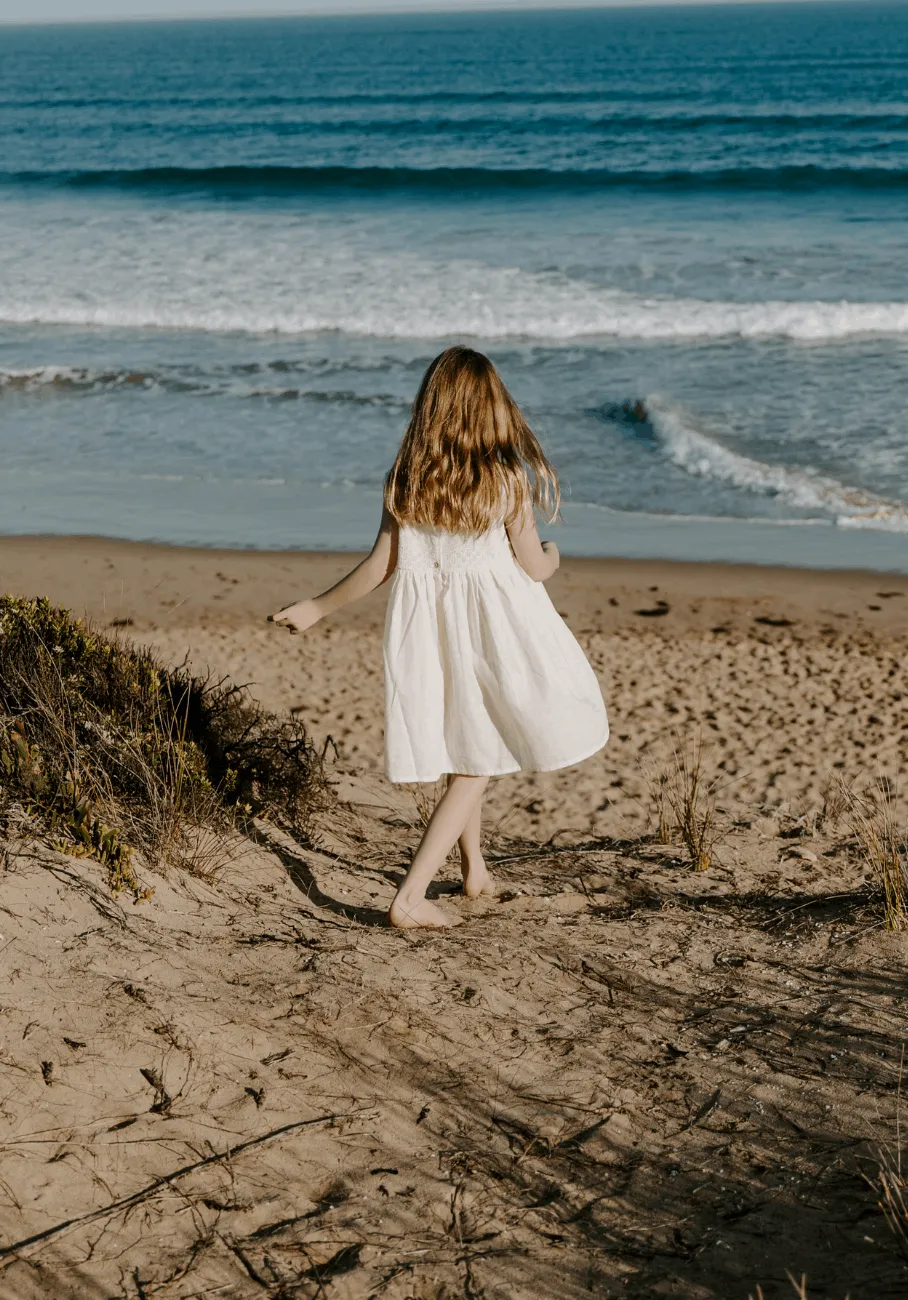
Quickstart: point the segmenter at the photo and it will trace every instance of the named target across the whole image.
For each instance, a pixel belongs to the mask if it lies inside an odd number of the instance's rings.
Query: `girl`
[[[538,441],[488,358],[470,349],[454,346],[435,359],[424,376],[398,455],[386,479],[382,523],[370,555],[329,591],[280,610],[272,620],[299,632],[392,578],[384,635],[386,771],[391,782],[433,782],[447,773],[448,783],[389,911],[390,924],[403,928],[453,924],[443,910],[425,898],[427,888],[456,842],[460,847],[464,893],[469,897],[495,892],[480,847],[481,802],[489,777],[520,771],[549,771],[576,764],[600,749],[608,739],[608,721],[596,676],[541,585],[560,565],[554,542],[540,542],[533,513],[538,507],[553,521],[559,508],[558,480]]]

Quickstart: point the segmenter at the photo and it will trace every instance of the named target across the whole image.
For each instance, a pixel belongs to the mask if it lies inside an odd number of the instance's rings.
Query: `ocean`
[[[238,547],[362,547],[377,527],[381,488],[424,366],[444,345],[463,340],[489,353],[545,442],[566,490],[561,546],[571,552],[908,569],[908,5],[861,3],[0,28],[0,533],[90,534]]]

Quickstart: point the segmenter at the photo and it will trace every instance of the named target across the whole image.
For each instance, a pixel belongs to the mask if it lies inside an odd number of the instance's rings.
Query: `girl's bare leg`
[[[426,890],[454,845],[465,831],[481,800],[489,778],[452,775],[444,794],[436,806],[410,867],[391,904],[389,919],[392,925],[402,928],[423,926],[438,927],[450,926],[452,922],[442,909],[425,899]]]
[[[458,841],[458,845],[460,852],[464,894],[471,899],[483,894],[494,894],[495,890],[494,882],[488,871],[482,852],[480,839],[482,806],[481,798]]]

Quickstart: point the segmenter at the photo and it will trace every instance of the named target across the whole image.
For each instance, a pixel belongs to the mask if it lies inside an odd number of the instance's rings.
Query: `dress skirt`
[[[433,782],[446,773],[492,776],[521,771],[548,771],[574,765],[604,747],[610,730],[599,682],[579,645],[556,610],[542,584],[532,580],[514,559],[502,525],[484,534],[466,537],[435,529],[402,527],[399,534],[397,568],[392,580],[384,636],[386,703],[386,772],[392,782]]]

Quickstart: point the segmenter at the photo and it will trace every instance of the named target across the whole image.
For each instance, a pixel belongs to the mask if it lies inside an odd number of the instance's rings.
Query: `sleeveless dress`
[[[604,747],[610,730],[598,681],[579,645],[555,609],[543,585],[531,579],[515,559],[502,522],[482,534],[455,534],[438,528],[400,526],[397,565],[392,579],[384,633],[386,771],[391,782],[433,782],[445,773],[492,776],[521,771],[550,771],[575,764]]]

